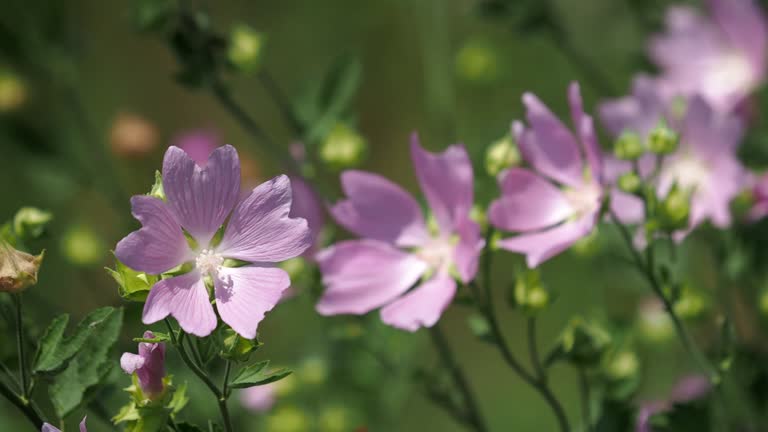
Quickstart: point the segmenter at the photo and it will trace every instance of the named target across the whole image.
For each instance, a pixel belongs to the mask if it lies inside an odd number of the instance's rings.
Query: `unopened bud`
[[[23,207],[18,211],[14,217],[13,225],[15,234],[22,238],[35,238],[40,236],[44,231],[46,226],[53,218],[52,213],[32,207]]]
[[[229,38],[229,44],[227,52],[227,57],[230,63],[239,71],[248,73],[256,71],[260,65],[263,53],[264,39],[263,35],[247,25],[241,24],[232,28]]]
[[[604,366],[604,371],[607,377],[615,381],[624,380],[634,377],[639,372],[639,360],[637,354],[632,351],[620,351],[608,357],[610,357]]]
[[[491,81],[497,77],[499,68],[498,57],[492,45],[482,40],[470,40],[463,45],[456,55],[455,64],[457,76],[468,81],[475,82],[487,82]]]
[[[92,229],[85,225],[77,225],[69,228],[64,234],[61,239],[61,244],[62,254],[71,262],[75,264],[84,266],[96,264],[101,261],[104,253],[107,250],[102,240]]]
[[[635,194],[641,189],[642,181],[638,174],[631,172],[626,172],[620,176],[617,182],[619,189],[624,192],[631,194]]]
[[[319,150],[319,158],[331,169],[337,171],[355,167],[362,163],[366,156],[367,152],[367,144],[363,137],[350,127],[342,123],[337,123],[325,139],[321,144]]]
[[[649,342],[656,343],[669,341],[674,335],[674,329],[672,320],[664,309],[663,304],[658,300],[654,298],[649,298],[640,305],[638,320],[638,330],[643,339]]]
[[[514,289],[514,304],[519,307],[525,314],[534,315],[543,310],[549,305],[550,297],[549,293],[542,284],[539,271],[531,270],[526,272],[517,279]]]
[[[491,144],[486,150],[485,165],[487,173],[491,176],[495,177],[505,169],[519,165],[521,162],[521,156],[516,144],[511,136],[507,135]]]
[[[27,89],[25,83],[16,75],[10,72],[0,72],[0,113],[12,111],[22,105],[27,100]]]
[[[641,157],[645,152],[645,148],[638,133],[631,131],[625,131],[619,136],[614,145],[614,154],[617,159],[622,160],[635,160]]]
[[[658,155],[668,155],[672,153],[677,149],[679,142],[679,135],[665,124],[666,123],[662,122],[650,132],[648,138],[648,147],[651,152]]]
[[[701,317],[707,309],[707,304],[706,300],[702,294],[688,287],[684,287],[681,291],[677,300],[674,305],[674,309],[676,313],[680,318],[690,320]]]
[[[564,331],[561,337],[561,347],[567,359],[574,364],[581,366],[593,366],[599,363],[604,353],[609,347],[611,343],[611,336],[607,331],[595,323],[586,321],[579,317],[572,319]]]
[[[37,283],[37,276],[44,254],[44,252],[36,256],[20,251],[14,248],[4,240],[0,239],[0,291],[3,292],[15,293],[20,292]]]
[[[663,201],[659,207],[659,216],[660,228],[667,231],[673,231],[686,228],[688,225],[690,210],[690,193],[682,189],[675,185]]]

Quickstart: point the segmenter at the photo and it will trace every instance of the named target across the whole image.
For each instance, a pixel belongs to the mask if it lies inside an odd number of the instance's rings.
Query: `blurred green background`
[[[111,251],[118,240],[139,225],[129,216],[129,197],[149,190],[165,149],[176,135],[194,129],[212,130],[249,160],[249,175],[263,180],[282,171],[207,91],[193,91],[173,81],[178,63],[162,39],[138,32],[133,21],[134,1],[9,1],[0,4],[0,72],[20,80],[21,93],[5,93],[7,105],[0,113],[0,198],[0,213],[8,220],[20,206],[34,206],[52,211],[56,217],[46,236],[32,246],[48,251],[38,284],[27,296],[30,325],[42,328],[55,313],[70,312],[77,318],[101,305],[125,305],[128,311],[119,352],[136,350],[131,339],[141,333],[140,304],[124,304],[103,267],[113,265]],[[212,16],[212,27],[225,33],[233,24],[246,23],[267,36],[261,65],[292,100],[318,81],[339,55],[354,55],[362,61],[362,83],[352,105],[356,126],[371,148],[364,169],[380,173],[417,192],[408,152],[408,134],[417,129],[425,146],[435,151],[459,140],[467,145],[476,167],[478,201],[486,205],[497,192],[495,181],[482,170],[485,147],[506,134],[511,120],[522,116],[521,93],[531,90],[557,112],[566,115],[566,86],[579,79],[590,112],[600,99],[625,94],[633,74],[644,67],[642,49],[666,1],[562,0],[549,2],[561,36],[543,29],[520,29],[518,16],[546,1],[498,2],[509,9],[481,11],[478,0],[329,0],[235,1],[199,3]],[[341,347],[330,336],[334,328],[357,322],[346,318],[321,319],[314,311],[309,290],[300,288],[300,296],[277,307],[259,328],[264,347],[256,356],[298,369],[298,382],[307,394],[279,401],[272,414],[245,414],[232,399],[239,430],[286,430],[295,418],[263,424],[270,415],[301,416],[321,430],[352,431],[367,425],[371,431],[463,430],[409,385],[408,368],[415,364],[430,367],[437,361],[424,331],[412,335],[372,326],[387,337],[387,349],[404,365],[402,373],[384,368],[363,352],[347,358],[351,348]],[[591,253],[566,253],[544,266],[544,279],[558,299],[541,320],[541,344],[549,348],[574,313],[630,322],[646,288],[613,254],[621,253],[610,227],[603,227]],[[467,326],[468,309],[456,305],[443,316],[442,325],[467,372],[492,430],[553,431],[556,423],[542,400],[506,367],[494,347],[477,340]],[[252,74],[226,76],[234,96],[280,146],[295,139],[263,86]],[[661,395],[675,376],[689,366],[674,340],[647,349],[640,343],[643,397]],[[172,354],[169,369],[177,382],[189,380],[193,401],[183,415],[191,419],[218,418],[213,400]],[[574,424],[579,422],[577,379],[572,368],[557,366],[551,379]],[[498,306],[509,341],[524,359],[523,317],[500,302]],[[515,257],[499,253],[495,277],[501,300]],[[27,430],[18,413],[1,401],[0,430]],[[100,400],[112,415],[127,398],[117,390]],[[88,425],[92,432],[115,430],[92,413]],[[344,422],[317,420],[336,408]],[[696,255],[696,266],[712,262],[706,249]],[[115,390],[128,385],[129,377],[120,375]],[[312,379],[313,367],[329,370]],[[366,387],[354,388],[355,374]]]

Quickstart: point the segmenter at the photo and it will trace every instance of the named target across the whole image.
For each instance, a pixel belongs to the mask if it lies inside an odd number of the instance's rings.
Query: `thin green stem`
[[[26,357],[26,348],[24,339],[23,320],[23,307],[21,293],[13,294],[14,303],[16,311],[16,333],[19,367],[21,379],[21,393],[24,399],[28,399],[29,383],[29,375]]]
[[[42,427],[43,423],[42,415],[23,397],[13,392],[4,382],[0,381],[0,394],[20,410],[25,416],[34,426],[39,431]]]
[[[494,232],[490,228],[486,234],[486,247],[481,258],[482,281],[484,285],[485,301],[477,299],[479,310],[486,318],[489,324],[492,338],[508,366],[529,385],[536,390],[550,407],[554,414],[562,432],[570,432],[571,428],[563,407],[549,386],[546,374],[538,358],[538,351],[535,346],[535,325],[533,329],[533,340],[529,340],[529,346],[534,346],[534,350],[530,353],[535,364],[534,368],[541,371],[534,375],[527,371],[518,360],[506,342],[495,312],[491,277],[492,262],[491,241]]]
[[[176,337],[173,327],[168,318],[165,318],[165,322],[171,336],[172,343],[179,353],[184,362],[192,371],[210,390],[216,397],[226,432],[233,432],[231,421],[226,403],[226,399],[220,390],[208,375],[189,355],[186,350],[184,342],[185,334],[183,330],[179,329],[179,336]]]
[[[222,393],[224,398],[229,398],[229,379],[232,367],[232,363],[230,360],[226,360],[225,371],[222,383]]]
[[[676,332],[685,350],[694,360],[708,375],[710,379],[715,382],[719,381],[719,375],[709,362],[699,350],[690,337],[684,326],[682,321],[675,311],[673,303],[665,294],[661,283],[655,273],[655,261],[652,244],[647,246],[645,260],[634,246],[631,234],[626,226],[620,220],[613,210],[609,210],[609,214],[614,223],[617,227],[635,262],[636,267],[639,272],[646,280],[654,293],[662,303],[666,312],[671,319]]]
[[[538,351],[537,334],[537,322],[536,317],[532,316],[527,319],[527,333],[529,353],[531,362],[538,379],[546,383],[548,381],[548,377],[546,371],[541,363]]]
[[[594,428],[591,419],[591,411],[590,407],[591,399],[591,391],[589,382],[585,369],[580,367],[578,369],[579,385],[580,397],[581,401],[582,419],[584,425],[583,430],[589,432],[593,432]]]
[[[470,387],[469,382],[448,343],[446,338],[438,324],[435,324],[430,330],[430,335],[433,343],[443,363],[450,373],[457,388],[462,395],[466,411],[463,416],[467,424],[475,430],[479,432],[487,432],[488,428],[482,416],[476,399]]]
[[[0,371],[2,371],[7,377],[11,384],[15,386],[17,388],[13,391],[17,391],[21,392],[21,385],[18,380],[18,379],[12,372],[9,367],[2,362],[0,362]]]

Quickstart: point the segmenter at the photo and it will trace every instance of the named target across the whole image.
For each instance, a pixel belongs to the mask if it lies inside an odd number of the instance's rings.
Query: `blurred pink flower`
[[[240,395],[240,399],[243,406],[248,410],[261,413],[269,411],[274,405],[276,401],[276,383],[272,383],[266,385],[251,387],[243,390]]]
[[[315,308],[323,315],[348,314],[363,314],[381,307],[381,319],[389,325],[409,331],[434,325],[451,302],[458,286],[450,273],[454,265],[462,281],[469,282],[476,274],[479,254],[484,244],[478,225],[468,218],[474,198],[472,165],[465,149],[462,145],[451,146],[440,154],[427,153],[420,145],[415,133],[411,142],[411,153],[418,180],[437,224],[437,233],[430,233],[418,202],[399,186],[378,175],[359,171],[345,171],[341,178],[342,186],[348,198],[337,203],[330,212],[340,225],[363,238],[338,243],[316,255],[327,289]],[[427,279],[410,291],[422,278]]]
[[[132,233],[119,242],[116,249],[117,258],[135,270],[153,274],[163,273],[185,262],[194,261],[195,266],[189,273],[161,280],[152,287],[144,308],[143,323],[150,324],[172,315],[186,332],[202,337],[209,335],[218,324],[203,278],[207,274],[214,280],[216,307],[222,320],[242,336],[251,339],[255,337],[258,324],[280,299],[282,293],[290,284],[289,276],[273,264],[298,256],[310,246],[310,233],[306,220],[288,217],[291,206],[291,191],[289,177],[279,176],[257,187],[243,200],[239,200],[240,182],[240,166],[237,151],[227,144],[213,151],[204,167],[197,164],[180,148],[171,146],[165,154],[162,176],[166,202],[151,196],[141,195],[132,197],[133,214],[142,224],[142,228]],[[224,267],[227,257],[251,263],[241,267]],[[228,223],[220,243],[216,244],[211,241],[226,219]],[[197,246],[192,250],[184,232],[193,237]]]
[[[180,148],[186,152],[193,161],[203,168],[207,162],[210,155],[215,149],[221,146],[221,142],[218,135],[212,131],[204,130],[193,130],[181,134],[174,138],[172,145]]]
[[[710,16],[703,16],[694,9],[687,6],[673,6],[668,9],[666,17],[666,32],[652,38],[649,44],[649,55],[662,71],[661,79],[670,86],[674,93],[685,96],[701,95],[716,111],[731,112],[764,81],[766,72],[766,55],[768,34],[764,13],[753,0],[708,0]]]
[[[162,393],[164,385],[163,380],[165,376],[165,343],[154,343],[140,342],[138,348],[138,354],[128,353],[123,354],[120,361],[121,367],[125,373],[130,374],[136,373],[142,391],[147,397],[151,398]],[[142,338],[149,339],[154,338],[154,334],[150,331],[146,331]]]
[[[602,181],[602,158],[595,136],[592,118],[584,113],[578,83],[572,83],[569,89],[569,99],[572,118],[576,133],[571,132],[534,94],[527,93],[522,98],[527,109],[528,129],[520,122],[513,123],[513,132],[519,144],[523,157],[534,169],[513,168],[500,174],[501,197],[492,203],[489,210],[489,220],[496,228],[521,234],[501,240],[498,244],[501,248],[526,255],[528,266],[534,267],[565,250],[592,231],[596,225],[605,191]]]
[[[712,385],[706,377],[699,375],[690,375],[684,377],[677,382],[671,391],[667,400],[648,401],[642,404],[636,419],[635,432],[653,432],[652,426],[650,422],[653,416],[664,412],[672,408],[673,404],[686,403],[691,402],[705,397],[712,389]]]
[[[48,423],[44,423],[41,429],[41,432],[62,432],[61,430],[55,427]],[[86,421],[87,417],[84,417],[79,426],[79,428],[80,432],[87,432]]]

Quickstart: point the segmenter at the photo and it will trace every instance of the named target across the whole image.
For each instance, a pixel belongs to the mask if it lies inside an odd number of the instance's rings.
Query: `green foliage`
[[[94,321],[90,332],[82,344],[81,348],[70,360],[68,365],[57,375],[53,379],[49,388],[49,393],[55,412],[59,417],[64,418],[83,402],[84,394],[91,388],[104,381],[114,366],[114,362],[109,356],[111,348],[118,339],[123,320],[123,308],[106,307],[93,311],[91,315],[101,318]]]
[[[262,344],[256,339],[251,340],[242,337],[233,330],[228,328],[224,330],[222,351],[221,349],[220,354],[222,358],[238,362],[245,362],[249,359],[251,354],[257,350]]]
[[[116,259],[114,269],[108,268],[104,268],[107,272],[117,283],[120,296],[127,300],[141,302],[145,301],[151,288],[160,278],[156,275],[151,275],[141,272],[135,271]]]
[[[245,388],[264,385],[280,380],[291,374],[291,370],[283,368],[268,372],[266,370],[269,364],[268,360],[250,365],[240,370],[231,382],[229,387],[236,388]]]

